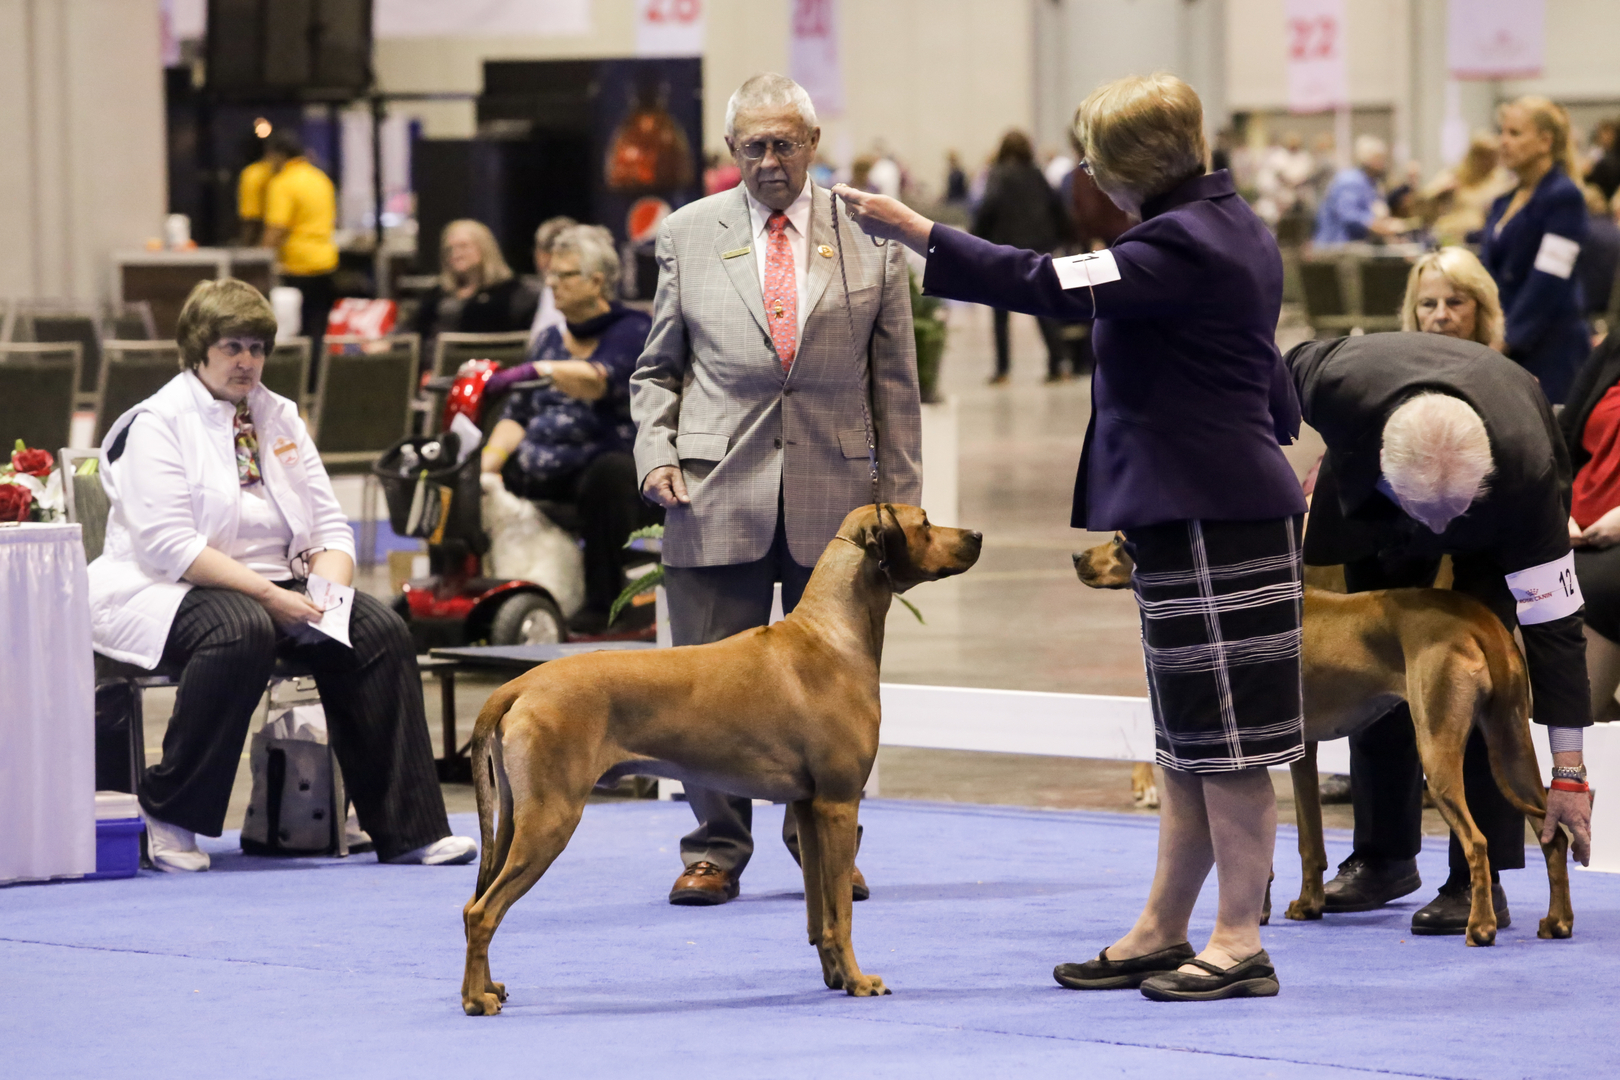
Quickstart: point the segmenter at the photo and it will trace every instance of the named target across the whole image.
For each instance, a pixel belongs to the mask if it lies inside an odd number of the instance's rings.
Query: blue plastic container
[[[84,875],[86,880],[134,877],[139,869],[140,855],[140,836],[144,829],[144,823],[139,817],[123,819],[101,820],[96,821],[97,869],[93,874]]]

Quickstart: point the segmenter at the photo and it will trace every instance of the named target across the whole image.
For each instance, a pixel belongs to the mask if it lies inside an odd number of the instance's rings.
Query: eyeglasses
[[[768,149],[779,161],[791,157],[804,147],[806,143],[778,139],[774,140],[754,140],[739,145],[736,150],[748,161],[759,161],[763,159]]]
[[[577,270],[549,271],[544,275],[544,279],[549,282],[558,282],[572,278],[583,276],[583,271]]]

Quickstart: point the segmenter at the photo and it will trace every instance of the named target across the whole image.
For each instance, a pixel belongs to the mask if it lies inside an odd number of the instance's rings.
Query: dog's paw
[[[844,988],[849,996],[861,997],[890,995],[892,991],[885,985],[881,977],[863,975],[846,984]]]
[[[1493,921],[1491,924],[1478,927],[1469,926],[1466,935],[1466,944],[1471,947],[1488,947],[1494,945],[1496,937],[1496,926]]]
[[[501,1002],[507,1001],[508,996],[507,991],[503,983],[491,981],[487,983],[485,989],[487,994],[492,994]]]
[[[1539,924],[1537,936],[1542,939],[1569,939],[1572,935],[1572,924],[1570,920],[1549,916],[1541,919]]]
[[[501,999],[492,993],[487,993],[463,998],[464,1011],[468,1016],[485,1015],[494,1016],[502,1011]]]
[[[1285,918],[1296,921],[1317,921],[1322,919],[1323,913],[1321,906],[1317,905],[1308,905],[1298,900],[1290,902],[1285,912]]]

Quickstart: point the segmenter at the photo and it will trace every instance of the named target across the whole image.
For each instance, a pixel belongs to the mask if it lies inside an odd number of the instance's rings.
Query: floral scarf
[[[257,458],[259,447],[255,429],[246,399],[237,403],[233,424],[235,440],[235,448],[240,484],[245,487],[260,482],[261,474]]]

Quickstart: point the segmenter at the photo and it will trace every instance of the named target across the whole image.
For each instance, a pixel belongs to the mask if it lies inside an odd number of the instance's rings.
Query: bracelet
[[[1552,769],[1552,778],[1557,779],[1562,779],[1580,782],[1585,782],[1587,778],[1587,771],[1584,765],[1578,766],[1565,766],[1555,765]]]
[[[1550,790],[1577,793],[1588,793],[1590,789],[1588,783],[1562,779],[1554,779],[1550,786]]]

